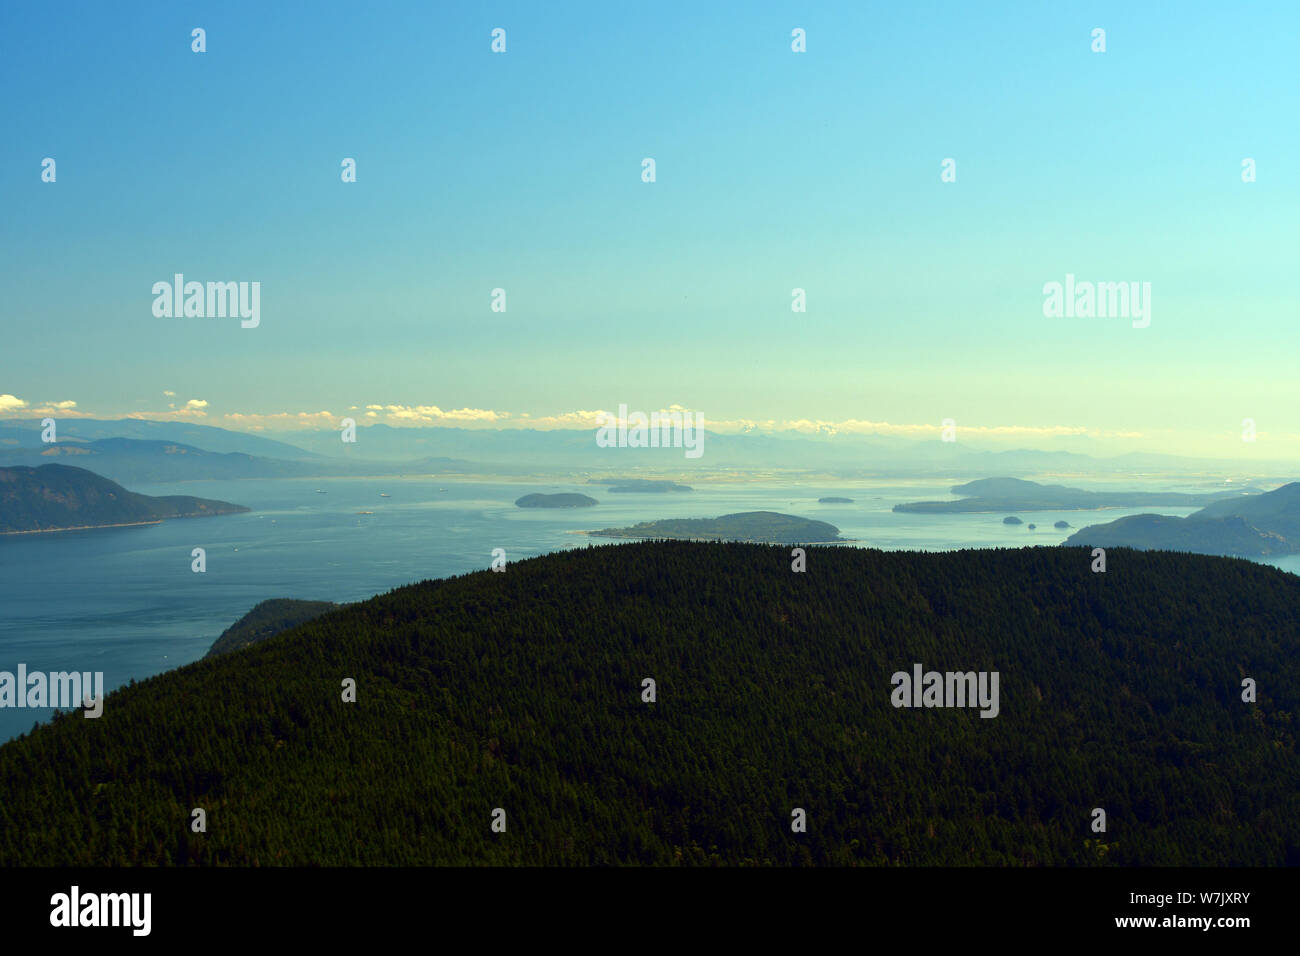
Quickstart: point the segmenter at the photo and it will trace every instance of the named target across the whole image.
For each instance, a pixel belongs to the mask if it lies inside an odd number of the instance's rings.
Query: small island
[[[725,515],[717,518],[669,519],[639,523],[629,528],[610,528],[582,533],[597,537],[634,538],[788,544],[842,542],[838,528],[825,522],[774,512],[759,511]]]
[[[588,484],[607,485],[610,493],[628,494],[633,493],[680,493],[693,491],[691,487],[664,480],[632,479],[598,480],[592,478]]]
[[[1059,529],[1067,529],[1071,527],[1069,523],[1063,520],[1059,520],[1054,523],[1054,528]]]
[[[1019,517],[1015,516],[1008,516],[1003,519],[1003,523],[1007,525],[1019,525],[1023,523]]]
[[[828,497],[823,497],[818,499],[818,502],[824,504],[844,504],[853,503],[853,499],[845,497],[839,497],[832,496]]]
[[[1032,523],[1031,523],[1027,525],[1027,529],[1033,531],[1031,530],[1036,530],[1036,524]]]
[[[574,493],[547,494],[535,493],[521,497],[515,501],[515,505],[522,508],[570,508],[595,506],[598,501],[585,495]]]

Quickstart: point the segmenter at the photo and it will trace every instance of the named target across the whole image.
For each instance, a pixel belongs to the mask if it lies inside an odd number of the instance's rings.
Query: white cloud
[[[304,412],[252,413],[230,413],[221,417],[220,422],[232,428],[256,431],[272,428],[283,429],[336,428],[340,419],[327,410],[313,413]]]
[[[126,418],[149,420],[187,420],[206,417],[207,413],[203,410],[208,404],[206,400],[192,399],[178,409],[174,403],[168,403],[168,411],[157,411],[135,412],[128,414]]]
[[[72,400],[45,402],[34,405],[11,394],[0,394],[0,414],[11,412],[22,411],[25,417],[35,417],[58,416],[66,418],[73,417],[92,417],[89,413],[76,411],[77,402]]]
[[[485,409],[477,409],[465,408],[445,411],[436,405],[413,406],[389,404],[384,406],[367,406],[368,409],[384,412],[390,421],[406,423],[467,422],[494,422],[506,420],[509,414]]]
[[[231,413],[210,417],[208,400],[190,399],[179,409],[173,404],[168,411],[130,413],[129,418],[163,420],[204,418],[210,423],[241,430],[337,429],[344,416],[365,409],[362,421],[412,427],[524,428],[542,430],[564,429],[579,430],[593,429],[616,416],[610,411],[580,409],[544,414],[475,408],[445,409],[439,406],[371,403],[349,406],[343,416],[325,410],[306,412]],[[904,437],[919,440],[936,440],[942,435],[942,422],[903,423],[862,419],[733,419],[711,418],[705,409],[693,409],[674,403],[658,409],[632,409],[628,411],[702,412],[706,429],[719,434],[768,434],[785,432],[829,436],[872,435]],[[992,441],[1043,440],[1084,436],[1095,439],[1136,439],[1144,436],[1137,432],[1096,429],[1073,425],[992,425],[968,423],[957,416],[957,430],[962,439],[981,438]],[[37,410],[13,395],[0,395],[0,412],[21,409],[27,415],[58,412],[69,416],[76,402],[51,403]]]

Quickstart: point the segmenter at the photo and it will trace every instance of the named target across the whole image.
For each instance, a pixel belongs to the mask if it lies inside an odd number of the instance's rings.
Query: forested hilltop
[[[1300,578],[1248,561],[1157,552],[1109,551],[1106,573],[1093,573],[1088,549],[1056,548],[920,553],[808,547],[806,572],[792,573],[790,547],[650,541],[570,550],[448,580],[422,582],[335,611],[253,646],[196,663],[111,693],[98,720],[70,713],[0,748],[0,864],[938,864],[1033,865],[1300,864],[1300,774],[1295,719],[1300,703]],[[891,675],[918,664],[939,671],[998,671],[1001,708],[990,720],[972,708],[893,708]],[[192,809],[206,810],[207,833],[190,832]],[[1258,681],[1258,703],[1242,702],[1244,677]],[[1106,810],[1107,832],[1091,832],[1093,808]],[[791,832],[793,809],[806,810],[807,832]],[[356,679],[356,703],[341,700],[343,679]],[[643,702],[643,678],[656,681],[657,702]],[[506,832],[492,832],[493,809],[505,809]]]

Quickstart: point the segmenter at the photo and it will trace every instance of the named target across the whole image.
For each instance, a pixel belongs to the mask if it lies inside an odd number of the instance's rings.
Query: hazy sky
[[[960,425],[1134,436],[1191,453],[1240,452],[1241,419],[1252,416],[1272,450],[1300,450],[1297,266],[1300,82],[1294,51],[1300,5],[1221,3],[557,3],[420,3],[4,4],[0,11],[3,348],[0,352],[0,416],[37,414],[61,401],[64,413],[182,415],[221,426],[274,425],[293,415],[384,406],[372,419],[394,421],[581,421],[580,410],[683,406],[714,422],[874,422],[915,430],[953,417]],[[1127,318],[1045,318],[1043,286],[1070,273],[1079,280],[1151,283],[1150,327],[1135,329]],[[261,282],[261,320],[154,317],[152,286],[180,271],[188,280]],[[357,183],[339,181],[343,158],[356,158]],[[205,28],[207,53],[191,52],[192,28]],[[807,313],[791,312],[793,288],[806,289]],[[494,27],[506,29],[506,53],[490,52]],[[806,30],[807,53],[791,52],[793,28]],[[57,182],[41,182],[43,158],[56,159]],[[655,159],[657,182],[642,183],[642,158]],[[1256,160],[1258,181],[1242,183],[1245,157]],[[489,308],[496,287],[506,289],[507,312]],[[956,160],[956,182],[940,181],[944,159]],[[1106,53],[1091,51],[1096,27],[1106,29]]]

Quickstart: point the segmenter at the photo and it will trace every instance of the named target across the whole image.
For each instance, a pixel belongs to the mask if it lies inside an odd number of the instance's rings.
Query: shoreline
[[[58,528],[34,529],[15,531],[6,531],[0,532],[0,536],[57,533],[66,531],[93,530],[104,528],[125,527],[135,527],[162,524],[163,518],[151,521],[146,521],[100,525],[72,526]]]
[[[0,531],[0,536],[43,534],[49,534],[69,531],[92,530],[114,528],[139,527],[162,524],[166,520],[177,518],[211,517],[234,514],[251,513],[251,508],[241,511],[202,513],[191,513],[180,515],[173,515],[152,520],[122,523],[92,525],[7,531]]]

